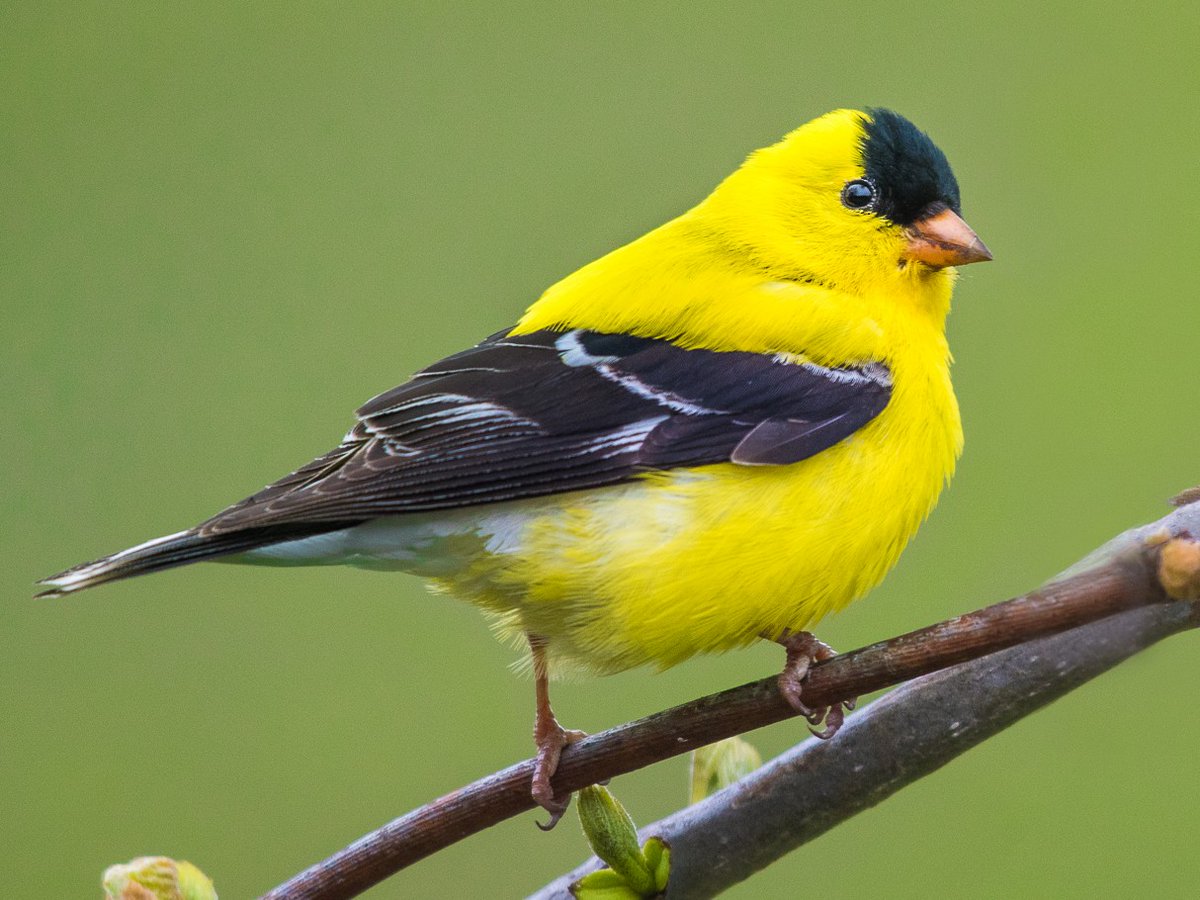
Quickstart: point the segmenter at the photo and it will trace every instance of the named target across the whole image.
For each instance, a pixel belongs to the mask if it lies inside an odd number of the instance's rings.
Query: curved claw
[[[547,722],[541,722],[535,733],[537,752],[531,784],[531,794],[536,803],[549,813],[551,819],[545,824],[536,822],[538,828],[548,832],[560,821],[568,808],[570,801],[570,793],[563,798],[555,795],[550,781],[557,769],[563,748],[586,737],[586,732],[564,729],[552,718]]]
[[[833,657],[837,652],[808,632],[785,633],[776,641],[786,648],[787,656],[785,666],[779,677],[779,690],[788,703],[808,721],[811,733],[820,740],[830,740],[844,724],[845,710],[852,710],[856,704],[855,698],[839,702],[827,707],[811,707],[803,701],[803,684],[813,664]],[[820,730],[812,726],[818,726],[823,722],[825,727]]]
[[[817,725],[824,719],[825,728],[819,731],[812,727],[809,729],[813,736],[821,740],[828,740],[834,737],[844,723],[844,714],[841,703],[820,711],[824,717],[814,715],[809,718],[810,726]]]
[[[553,829],[561,819],[569,807],[571,794],[568,794],[565,800],[560,801],[556,798],[548,803],[542,801],[538,801],[541,806],[550,814],[550,820],[544,824],[535,820],[535,824],[542,832],[547,832]]]

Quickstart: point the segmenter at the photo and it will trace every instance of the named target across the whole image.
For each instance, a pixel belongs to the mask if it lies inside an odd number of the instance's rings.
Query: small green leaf
[[[739,737],[735,736],[693,751],[690,784],[690,803],[695,803],[737,781],[762,765],[761,756],[755,747]]]
[[[621,877],[637,898],[654,894],[654,879],[645,857],[638,845],[636,829],[631,818],[625,809],[607,789],[594,784],[579,791],[578,812],[583,829],[594,853]]]
[[[133,860],[129,863],[110,866],[102,876],[102,885],[105,891],[106,900],[218,900],[212,881],[191,863],[184,861],[177,862],[167,857],[141,857]]]
[[[578,900],[643,900],[643,896],[629,887],[621,876],[611,869],[605,868],[589,874],[571,885],[570,892]]]
[[[218,900],[213,883],[207,876],[191,863],[186,861],[179,861],[177,865],[178,875],[178,886],[181,900]]]
[[[670,848],[660,837],[651,837],[644,844],[642,850],[654,881],[655,890],[660,893],[666,890],[669,875],[670,861]]]

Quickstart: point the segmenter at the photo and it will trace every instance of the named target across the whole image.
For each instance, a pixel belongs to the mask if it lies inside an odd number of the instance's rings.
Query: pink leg
[[[550,814],[550,820],[544,825],[537,823],[539,828],[547,831],[553,828],[561,818],[569,805],[570,795],[563,797],[556,796],[551,783],[563,749],[587,735],[581,731],[564,729],[558,722],[551,707],[548,690],[548,672],[545,656],[546,640],[538,635],[528,635],[534,668],[536,699],[536,716],[534,730],[534,738],[537,750],[532,781],[532,793],[534,800]]]

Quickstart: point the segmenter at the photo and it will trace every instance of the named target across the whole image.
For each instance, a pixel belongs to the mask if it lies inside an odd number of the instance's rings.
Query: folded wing
[[[357,411],[358,420],[337,448],[195,528],[201,537],[269,526],[353,522],[388,515],[473,505],[597,487],[629,480],[647,471],[729,462],[745,465],[785,465],[810,457],[848,437],[884,410],[892,391],[889,371],[873,361],[855,367],[826,368],[791,357],[683,348],[665,340],[575,330],[514,335],[502,333],[418,372],[410,381],[371,400]]]

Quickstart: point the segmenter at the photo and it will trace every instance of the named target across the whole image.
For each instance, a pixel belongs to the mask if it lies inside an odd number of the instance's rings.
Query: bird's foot
[[[550,819],[546,824],[536,823],[541,830],[549,831],[559,822],[569,806],[570,794],[561,797],[555,795],[550,781],[557,770],[562,750],[587,736],[583,731],[564,729],[552,715],[547,720],[539,717],[534,734],[537,750],[532,781],[532,794],[534,801],[549,813]]]
[[[775,640],[786,650],[786,662],[778,681],[780,692],[792,707],[805,717],[814,736],[824,741],[833,737],[844,723],[845,711],[853,709],[856,703],[854,698],[825,707],[812,707],[803,700],[803,685],[813,664],[837,656],[836,651],[807,631],[787,632]],[[825,723],[823,729],[816,730],[821,723]]]

